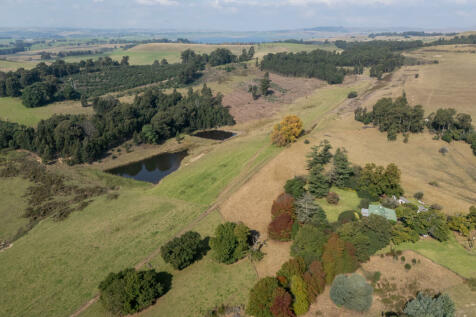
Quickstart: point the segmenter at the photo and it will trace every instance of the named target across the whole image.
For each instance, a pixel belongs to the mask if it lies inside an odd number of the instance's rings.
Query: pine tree
[[[311,149],[312,152],[307,155],[308,159],[307,163],[308,165],[308,170],[310,170],[317,166],[322,166],[330,162],[332,155],[329,151],[333,148],[332,147],[329,141],[325,139],[317,146],[313,146]]]
[[[323,168],[319,165],[311,169],[308,181],[309,185],[309,192],[318,198],[326,197],[329,192],[331,186],[331,182],[327,176],[323,174]]]
[[[333,169],[332,176],[333,184],[339,188],[343,188],[349,186],[349,180],[353,173],[352,167],[348,159],[345,149],[338,148],[335,153],[333,159],[333,163],[334,167]]]
[[[322,260],[325,274],[326,274],[326,281],[329,285],[333,281],[335,276],[339,274],[352,272],[356,270],[358,266],[357,258],[354,256],[355,252],[354,248],[351,243],[347,243],[340,239],[337,234],[333,233],[330,237],[328,241],[324,246],[324,251],[322,256]]]
[[[302,223],[309,223],[313,220],[316,220],[316,215],[318,219],[322,219],[322,221],[326,221],[326,215],[322,208],[317,204],[315,202],[315,198],[310,193],[306,192],[303,197],[299,199],[294,203],[296,216],[298,221]]]
[[[263,79],[261,80],[260,85],[260,90],[262,95],[265,96],[268,94],[268,91],[270,87],[271,83],[271,81],[269,77],[269,72],[266,72]]]

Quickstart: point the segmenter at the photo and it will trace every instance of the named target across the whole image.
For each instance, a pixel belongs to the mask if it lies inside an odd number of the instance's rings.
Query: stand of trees
[[[425,118],[423,109],[419,104],[413,107],[408,104],[405,94],[394,101],[390,98],[382,98],[374,105],[372,112],[360,107],[355,110],[355,120],[359,121],[365,124],[371,123],[378,127],[381,132],[387,132],[387,138],[394,141],[399,133],[418,133],[423,131],[425,126],[432,132],[436,134],[436,139],[440,138],[447,142],[462,140],[469,144],[476,156],[476,133],[472,124],[472,119],[471,115],[463,113],[457,113],[455,109],[451,108],[444,109],[444,108],[439,109]]]
[[[111,97],[94,99],[93,106],[97,114],[91,117],[80,115],[56,115],[46,120],[40,121],[36,130],[17,124],[0,121],[0,147],[22,148],[36,152],[46,161],[60,157],[67,158],[69,162],[73,164],[85,162],[91,162],[99,158],[109,149],[134,136],[138,139],[148,143],[158,143],[183,132],[190,132],[200,129],[213,128],[217,126],[235,124],[227,108],[223,107],[221,95],[214,96],[209,88],[205,87],[199,92],[189,91],[188,95],[184,96],[175,91],[167,95],[156,89],[149,89],[142,95],[137,97],[132,104],[123,104]]]
[[[182,64],[193,64],[202,69],[203,69],[206,63],[210,64],[212,66],[218,66],[238,62],[244,62],[253,59],[255,53],[255,49],[252,45],[247,52],[244,48],[240,56],[235,55],[228,49],[222,48],[218,48],[213,51],[209,54],[197,54],[194,50],[188,49],[182,52],[181,55]]]

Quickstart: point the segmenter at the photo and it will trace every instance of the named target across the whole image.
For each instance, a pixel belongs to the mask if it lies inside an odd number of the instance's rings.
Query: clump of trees
[[[354,311],[363,312],[368,310],[372,303],[372,299],[373,289],[371,285],[366,282],[365,278],[358,274],[353,274],[349,275],[337,275],[333,282],[330,291],[330,298],[337,306],[341,307],[341,306]]]
[[[159,273],[154,270],[140,271],[136,271],[133,267],[116,273],[110,273],[105,280],[99,284],[100,296],[100,301],[106,310],[118,315],[126,315],[135,313],[140,311],[155,303],[155,301],[169,290],[171,283],[171,275],[165,272]]]
[[[200,233],[189,231],[178,237],[176,237],[161,247],[161,255],[165,262],[171,264],[176,269],[181,270],[198,260],[205,254],[208,249],[207,241],[201,239]]]
[[[217,261],[221,263],[229,264],[233,263],[246,256],[250,248],[250,231],[248,227],[241,223],[227,222],[218,226],[215,231],[215,236],[210,239],[210,245],[213,257]]]
[[[159,89],[148,89],[143,95],[137,96],[132,104],[124,104],[111,97],[94,99],[92,105],[97,113],[91,117],[80,115],[55,115],[48,119],[39,122],[36,130],[17,124],[0,121],[0,147],[20,148],[36,152],[46,161],[60,157],[67,158],[71,164],[86,162],[91,162],[99,158],[109,149],[133,137],[135,140],[147,143],[159,143],[180,133],[189,133],[199,129],[205,129],[234,124],[233,117],[229,114],[229,110],[222,105],[222,98],[220,94],[214,96],[209,88],[204,85],[201,91],[190,90],[186,96],[175,91],[170,94],[165,94]]]
[[[419,104],[413,107],[409,105],[405,94],[394,101],[390,98],[382,98],[374,105],[372,112],[360,107],[355,110],[355,120],[368,124],[372,123],[373,125],[378,127],[381,132],[387,132],[387,138],[390,140],[396,140],[398,133],[404,133],[406,141],[408,138],[408,133],[418,133],[423,131],[426,126],[431,132],[436,134],[436,139],[440,138],[447,142],[462,140],[469,144],[476,156],[476,133],[472,124],[472,118],[469,114],[461,113],[457,113],[454,108],[440,109],[425,118],[423,109]]]
[[[272,143],[278,146],[285,146],[296,141],[299,136],[301,136],[303,132],[303,125],[301,119],[294,115],[288,115],[278,124],[275,125],[271,135]]]

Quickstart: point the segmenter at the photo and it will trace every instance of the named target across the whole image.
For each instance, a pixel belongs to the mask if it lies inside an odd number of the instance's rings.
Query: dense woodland
[[[190,90],[186,96],[176,92],[167,95],[156,89],[149,89],[142,96],[137,96],[132,104],[121,103],[112,97],[95,99],[93,104],[96,114],[91,117],[80,115],[56,115],[46,120],[40,121],[36,130],[14,123],[0,121],[0,148],[21,148],[36,152],[46,161],[59,157],[67,158],[70,163],[91,162],[99,158],[109,149],[133,137],[137,140],[150,143],[158,143],[179,133],[233,124],[234,121],[227,108],[223,107],[221,95],[214,96],[209,88],[204,86],[202,90],[194,92]]]
[[[457,113],[455,109],[450,108],[444,109],[439,109],[425,118],[422,106],[418,105],[413,107],[409,105],[405,94],[394,101],[390,98],[382,98],[374,105],[372,112],[360,107],[355,110],[355,120],[368,124],[372,123],[374,126],[378,127],[381,132],[387,132],[387,136],[389,140],[396,140],[398,133],[404,133],[405,137],[404,142],[408,141],[408,133],[415,133],[422,132],[426,126],[430,132],[434,133],[436,140],[440,138],[447,142],[462,140],[469,144],[476,156],[476,133],[472,124],[472,119],[471,115],[463,113]]]
[[[331,84],[335,84],[342,83],[346,74],[352,73],[359,74],[363,72],[364,67],[371,67],[371,76],[377,77],[381,77],[383,73],[390,72],[404,64],[404,56],[394,53],[394,46],[404,46],[398,42],[384,42],[376,41],[369,44],[361,45],[353,44],[343,41],[336,41],[336,46],[345,50],[342,53],[326,51],[318,49],[310,52],[268,54],[263,59],[261,63],[261,68],[265,70],[272,71],[285,75],[294,76],[312,77],[324,80]]]

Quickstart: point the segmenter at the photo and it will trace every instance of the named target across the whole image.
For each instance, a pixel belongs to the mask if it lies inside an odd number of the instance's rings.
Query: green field
[[[2,120],[20,123],[25,125],[34,127],[41,120],[50,118],[53,114],[92,114],[93,110],[91,107],[83,108],[79,102],[71,101],[57,102],[46,106],[35,108],[28,108],[24,106],[19,98],[2,97],[4,98],[0,98],[0,119]]]
[[[403,250],[412,250],[421,254],[433,261],[449,269],[466,278],[476,278],[476,255],[472,254],[467,251],[457,242],[455,238],[451,235],[451,238],[445,242],[439,242],[433,239],[422,239],[415,243],[405,243],[397,246],[398,249]]]
[[[329,204],[326,199],[327,198],[318,199],[318,204],[323,208],[326,213],[328,220],[331,222],[337,221],[339,214],[345,211],[352,210],[357,211],[359,210],[358,206],[360,201],[360,199],[355,191],[347,189],[341,189],[333,187],[330,191],[338,194],[340,198],[339,203],[336,205]]]
[[[74,213],[63,222],[43,221],[26,235],[15,242],[14,247],[0,254],[0,288],[10,290],[0,294],[0,316],[64,316],[72,313],[96,294],[98,283],[110,272],[133,266],[145,258],[172,236],[184,229],[191,229],[190,225],[240,172],[244,167],[251,168],[279,151],[268,144],[263,136],[233,139],[214,149],[196,162],[185,167],[168,177],[157,187],[104,174],[100,172],[79,167],[67,170],[72,178],[77,172],[108,186],[120,186],[120,197],[114,201],[100,196],[83,211]],[[176,303],[182,301],[184,295],[194,302],[200,297],[201,304],[185,305],[181,308],[195,312],[211,308],[229,298],[230,303],[243,303],[246,291],[235,297],[236,290],[251,286],[255,278],[255,273],[250,263],[246,260],[231,266],[217,264],[207,258],[186,270],[175,273],[173,289],[160,302],[159,311],[170,312],[176,309]],[[202,233],[211,234],[215,226],[223,220],[212,213],[198,227]],[[162,263],[159,256],[150,261],[159,270],[172,269]],[[201,272],[197,287],[187,288],[192,276],[198,276],[197,271]],[[224,278],[230,279],[228,283],[222,284]],[[204,290],[210,295],[202,298]],[[209,271],[212,278],[202,272]],[[100,308],[93,305],[92,312]]]
[[[6,72],[9,71],[14,71],[18,69],[19,68],[31,69],[32,68],[36,65],[36,62],[26,62],[28,61],[21,62],[13,61],[1,60],[0,58],[0,71]]]
[[[0,240],[7,240],[10,242],[19,229],[28,223],[28,219],[21,217],[27,205],[23,198],[27,188],[31,184],[26,180],[19,177],[15,177],[13,178],[0,178],[0,192],[2,196],[2,202],[0,205],[0,219],[3,219],[0,223]]]

